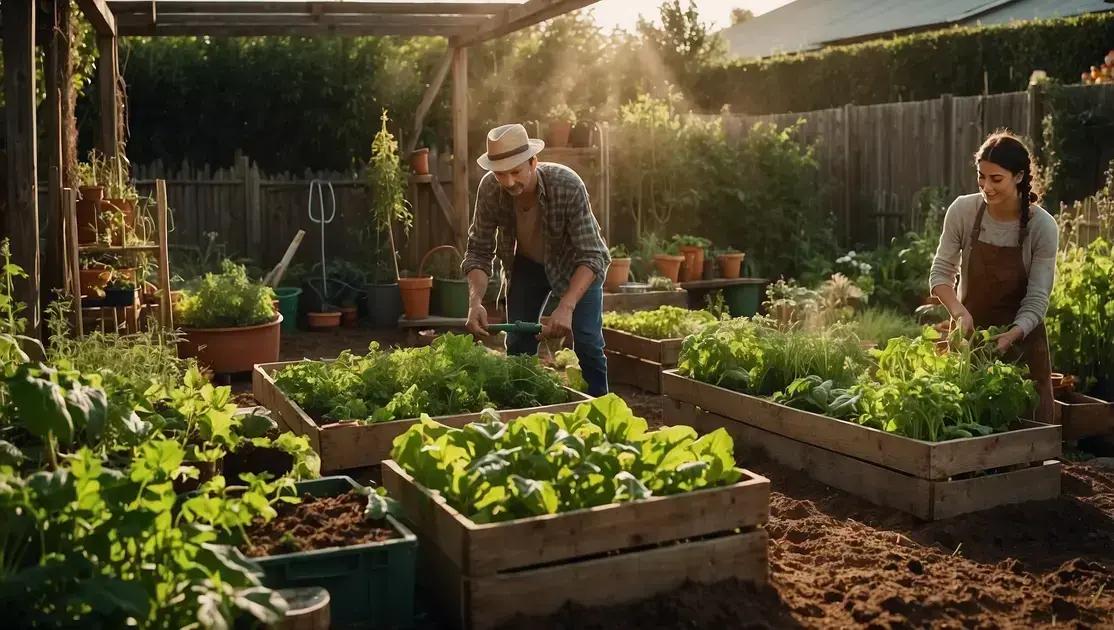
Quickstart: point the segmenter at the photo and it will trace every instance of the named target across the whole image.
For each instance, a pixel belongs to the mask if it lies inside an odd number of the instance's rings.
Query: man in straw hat
[[[571,331],[577,356],[591,396],[607,394],[607,371],[602,330],[602,282],[611,259],[592,211],[582,178],[566,166],[538,161],[537,154],[544,148],[544,141],[530,138],[522,124],[507,124],[492,129],[487,136],[487,152],[476,160],[487,172],[479,184],[473,221],[469,231],[467,250],[461,268],[468,278],[470,299],[467,327],[474,335],[487,336],[488,317],[482,304],[495,254],[499,257],[509,284],[507,299],[507,320],[537,322],[550,297],[559,300],[540,336],[509,333],[506,341],[508,354],[536,354],[539,338],[563,338]]]

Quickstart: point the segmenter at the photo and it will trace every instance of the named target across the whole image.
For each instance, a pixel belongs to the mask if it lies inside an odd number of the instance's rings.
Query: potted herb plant
[[[113,245],[123,245],[127,243],[129,234],[133,233],[136,224],[137,208],[140,196],[130,181],[126,160],[123,156],[104,159],[101,178],[105,183],[105,198],[101,204],[100,216],[98,227],[100,233],[108,231],[108,241]]]
[[[103,156],[95,151],[90,151],[88,162],[82,162],[77,165],[77,173],[80,197],[76,205],[76,216],[78,239],[79,245],[94,244],[97,239],[97,228],[99,211],[105,192],[104,182],[100,180],[103,171]]]
[[[653,264],[657,274],[665,277],[674,283],[679,281],[681,263],[685,262],[685,257],[678,254],[678,249],[676,243],[664,243],[653,234],[643,237],[646,242],[643,246],[644,250],[654,251],[653,258]]]
[[[739,278],[742,264],[745,254],[736,250],[730,246],[716,251],[716,260],[718,267],[720,276],[723,278],[732,279]]]
[[[604,285],[605,290],[612,292],[618,291],[620,285],[627,282],[630,274],[631,264],[631,258],[629,253],[624,245],[618,244],[610,248],[611,262],[606,274]]]
[[[576,121],[576,114],[565,102],[559,102],[552,107],[547,114],[548,124],[548,131],[546,141],[548,146],[558,148],[568,146],[571,130]]]
[[[684,281],[691,281],[700,280],[703,274],[704,267],[705,251],[712,243],[706,238],[690,235],[673,235],[672,244],[684,258],[684,268],[683,277]]]
[[[104,297],[104,291],[113,276],[113,265],[104,255],[92,256],[82,254],[79,258],[79,292],[83,297],[98,299]]]
[[[245,267],[230,260],[223,260],[220,273],[206,273],[194,289],[184,291],[174,308],[176,321],[182,326],[183,336],[179,346],[179,353],[183,358],[194,357],[202,364],[219,373],[233,373],[251,370],[258,363],[277,362],[279,354],[281,316],[274,307],[274,291],[268,286],[249,279]]]
[[[397,141],[387,127],[388,115],[385,109],[381,117],[381,128],[373,140],[367,174],[371,197],[367,229],[374,240],[372,267],[373,273],[372,283],[367,287],[368,311],[373,328],[395,326],[402,312],[401,287],[397,259],[397,251],[393,236],[393,225],[396,221],[407,234],[413,222],[413,216],[405,196],[405,179],[399,162]],[[386,243],[382,242],[385,233]]]

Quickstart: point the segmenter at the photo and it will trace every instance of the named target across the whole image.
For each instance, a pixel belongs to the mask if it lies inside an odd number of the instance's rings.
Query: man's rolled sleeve
[[[473,269],[479,269],[485,272],[490,277],[493,272],[493,263],[497,243],[496,232],[498,224],[498,208],[489,202],[490,195],[486,195],[484,190],[487,177],[481,180],[478,192],[472,222],[469,229],[467,245],[461,265],[462,274],[466,275]]]
[[[611,261],[608,249],[602,238],[601,231],[592,210],[586,189],[582,185],[570,202],[574,205],[570,209],[569,233],[571,242],[576,250],[575,262],[577,266],[585,266],[592,270],[598,280],[605,276],[607,268]]]

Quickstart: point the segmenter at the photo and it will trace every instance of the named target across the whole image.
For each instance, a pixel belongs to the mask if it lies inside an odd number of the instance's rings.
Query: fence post
[[[943,94],[940,99],[942,112],[943,138],[943,174],[942,183],[950,192],[951,188],[951,177],[954,170],[953,165],[955,147],[954,102],[951,94]]]
[[[1042,130],[1044,91],[1039,84],[1033,83],[1028,85],[1026,102],[1027,108],[1026,133],[1033,147],[1035,161],[1039,164],[1043,164],[1043,135]]]
[[[848,103],[843,106],[843,162],[844,166],[843,209],[844,237],[844,247],[851,247],[851,209],[852,205],[851,192],[852,187],[851,140],[851,123],[852,105]]]
[[[239,165],[242,175],[245,199],[245,210],[247,251],[260,254],[262,246],[261,214],[260,201],[260,179],[257,165],[252,164],[250,158],[246,156],[241,156]]]

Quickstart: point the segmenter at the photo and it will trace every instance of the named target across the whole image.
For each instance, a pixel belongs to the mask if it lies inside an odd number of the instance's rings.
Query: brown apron
[[[986,203],[980,203],[971,237],[972,241],[971,257],[966,280],[966,294],[962,303],[970,313],[977,328],[1011,325],[1027,292],[1028,274],[1024,264],[1021,246],[1001,247],[979,241]],[[1007,359],[1014,361],[1023,361],[1028,366],[1030,378],[1035,382],[1040,399],[1035,416],[1036,421],[1053,423],[1053,410],[1050,356],[1045,326],[1042,322],[1007,352]],[[1024,230],[1019,240],[1024,241]]]

